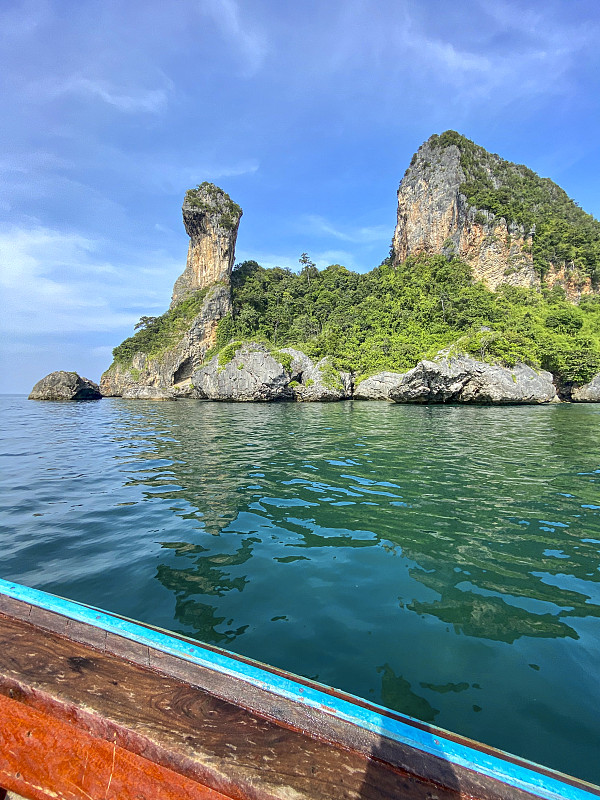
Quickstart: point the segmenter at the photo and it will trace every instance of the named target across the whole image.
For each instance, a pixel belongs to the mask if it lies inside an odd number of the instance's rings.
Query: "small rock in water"
[[[75,372],[57,371],[51,373],[36,383],[29,395],[29,399],[38,400],[71,401],[79,401],[100,399],[102,395],[97,384],[86,378],[81,377]]]

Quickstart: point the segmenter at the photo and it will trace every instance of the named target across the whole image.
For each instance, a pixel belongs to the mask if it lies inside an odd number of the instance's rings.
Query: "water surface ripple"
[[[414,407],[372,403],[245,405],[194,402],[158,403],[112,399],[82,404],[36,403],[20,397],[3,397],[0,487],[2,577],[105,608],[193,636],[341,688],[403,712],[599,783],[600,629],[600,407],[580,405],[540,407]]]

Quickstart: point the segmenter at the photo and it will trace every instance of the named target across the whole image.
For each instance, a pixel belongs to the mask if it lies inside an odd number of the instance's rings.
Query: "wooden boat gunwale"
[[[600,796],[600,788],[525,760],[417,720],[337,690],[218,648],[89,606],[0,579],[0,595],[115,635],[220,674],[233,682],[239,681],[313,711],[326,718],[333,718],[446,762],[453,766],[475,772],[518,790],[549,800],[591,800]]]

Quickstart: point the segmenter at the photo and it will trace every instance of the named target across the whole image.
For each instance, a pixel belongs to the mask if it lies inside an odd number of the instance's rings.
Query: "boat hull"
[[[0,581],[0,785],[34,800],[59,797],[152,800],[156,798],[229,798],[261,800],[339,800],[343,798],[441,800],[469,797],[485,800],[525,800],[529,798],[588,800],[600,797],[598,788],[332,689],[213,647],[16,584]]]

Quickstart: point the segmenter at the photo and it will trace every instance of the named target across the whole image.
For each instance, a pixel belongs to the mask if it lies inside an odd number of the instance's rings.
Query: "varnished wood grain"
[[[59,613],[37,608],[22,600],[15,600],[0,594],[0,613],[6,603],[9,616],[28,621],[33,614],[36,625],[142,665],[147,666],[202,689],[211,694],[274,720],[294,729],[298,729],[369,756],[375,753],[394,767],[431,782],[446,786],[458,785],[464,794],[493,799],[499,791],[498,782],[476,771],[452,765],[448,761],[379,735],[327,712],[327,699],[322,709],[316,712],[309,705],[281,696],[243,680],[233,680],[228,676],[180,657],[176,657],[109,631],[105,633],[93,625],[77,622]],[[472,742],[457,734],[444,732],[444,739],[495,757],[497,753],[485,744]],[[316,688],[323,695],[348,700],[342,691],[317,685],[305,678],[293,677],[295,684]],[[291,676],[271,665],[259,665],[262,671],[289,680]],[[368,701],[355,698],[350,702],[379,714],[382,710]],[[410,725],[436,736],[438,731],[425,723],[411,719]],[[254,662],[242,656],[229,653],[227,657],[242,664]],[[504,754],[505,761],[528,766],[520,758]],[[406,724],[406,718],[389,709],[387,716]],[[171,637],[198,646],[195,642],[177,634],[166,634]],[[541,775],[552,776],[552,771],[538,765],[537,770]],[[583,785],[576,779],[563,776],[564,781],[575,786]],[[91,614],[106,618],[106,613],[87,607]],[[586,791],[600,796],[600,789],[586,785]],[[220,652],[219,648],[202,644],[204,650]],[[523,793],[510,789],[515,799]],[[139,622],[134,624],[139,628],[152,627]],[[117,620],[119,615],[108,614]]]
[[[0,693],[20,706],[71,726],[72,736],[79,731],[137,757],[230,798],[260,800],[342,800],[346,798],[426,800],[455,800],[459,797],[476,797],[486,800],[525,800],[533,796],[419,751],[298,703],[122,637],[0,595],[0,652]]]
[[[90,800],[158,800],[226,800],[225,796],[179,774],[132,753],[112,742],[97,738],[69,724],[0,695],[1,740],[0,755],[0,780],[12,790],[35,800]]]
[[[435,796],[443,800],[456,797],[456,786],[443,789],[417,780],[378,759],[324,743],[247,711],[188,684],[69,641],[56,634],[40,630],[27,623],[0,617],[0,692],[32,711],[52,716],[61,723],[76,724],[78,729],[209,787],[231,798],[321,798],[328,800],[362,797],[381,800],[402,797],[426,800]]]

